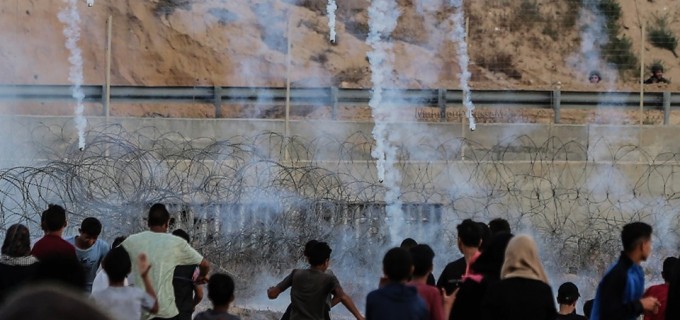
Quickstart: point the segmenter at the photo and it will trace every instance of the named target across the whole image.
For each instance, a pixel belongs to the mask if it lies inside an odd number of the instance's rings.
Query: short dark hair
[[[168,223],[170,219],[170,215],[165,205],[160,203],[155,203],[157,204],[152,205],[149,211],[148,216],[148,226],[150,227],[159,226],[163,226]]]
[[[650,239],[653,231],[652,227],[648,224],[641,222],[634,222],[625,225],[622,230],[621,235],[622,242],[624,251],[629,252],[633,251],[641,242]]]
[[[502,218],[495,218],[489,222],[489,227],[491,231],[492,235],[495,235],[502,232],[511,233],[511,228],[508,221]]]
[[[185,240],[189,243],[191,242],[189,234],[182,229],[177,229],[173,231],[172,234],[181,238]]]
[[[409,249],[412,258],[412,262],[414,267],[413,276],[422,276],[426,275],[430,271],[433,266],[433,260],[435,256],[434,252],[430,246],[426,244],[419,244]]]
[[[31,250],[30,237],[29,229],[22,224],[14,224],[7,229],[1,251],[3,255],[6,255],[12,257],[21,257],[30,255]]]
[[[221,273],[216,273],[211,276],[208,283],[208,298],[212,301],[213,305],[220,306],[228,305],[232,300],[234,296],[234,292],[235,286],[233,279],[229,275]]]
[[[49,232],[53,231],[57,231],[61,229],[66,226],[66,213],[64,208],[58,205],[50,204],[47,210],[43,211],[41,217],[41,226],[43,230]]]
[[[111,246],[111,248],[113,248],[117,247],[123,242],[124,242],[127,237],[128,236],[120,236],[115,238]]]
[[[102,225],[100,221],[97,219],[93,217],[88,217],[83,220],[81,224],[81,232],[91,236],[98,237],[101,233],[102,229]]]
[[[383,270],[388,279],[395,282],[398,282],[410,279],[413,265],[413,261],[411,255],[408,250],[396,247],[389,250],[385,255],[383,259]]]
[[[482,222],[477,222],[481,232],[481,242],[480,251],[484,251],[488,246],[491,239],[492,234],[487,224]]]
[[[130,257],[128,253],[123,246],[118,246],[111,249],[105,257],[102,262],[102,267],[111,281],[119,282],[124,280],[127,275],[131,272],[132,263]]]
[[[477,223],[470,219],[465,219],[462,223],[457,226],[458,237],[463,244],[468,247],[479,247],[481,242],[482,236],[482,231]]]
[[[310,254],[310,253],[313,249],[313,247],[319,242],[316,240],[311,240],[306,243],[303,251],[303,255],[308,258]]]
[[[322,264],[329,259],[331,254],[332,250],[326,242],[317,242],[313,244],[308,252],[308,260],[311,266],[317,266]]]
[[[410,249],[414,247],[419,244],[414,239],[410,238],[406,238],[401,242],[400,247],[406,249]]]
[[[665,282],[670,282],[673,271],[675,267],[678,262],[678,258],[674,257],[668,257],[663,261],[662,278],[663,278]]]

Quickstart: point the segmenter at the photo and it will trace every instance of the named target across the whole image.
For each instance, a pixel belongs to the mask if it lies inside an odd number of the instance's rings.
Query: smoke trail
[[[469,59],[467,44],[466,40],[465,20],[463,6],[463,0],[451,0],[451,5],[454,7],[455,11],[454,15],[452,16],[453,30],[451,37],[453,41],[457,44],[457,49],[459,66],[461,70],[460,79],[460,84],[463,95],[463,103],[466,109],[466,116],[468,119],[470,130],[476,130],[476,122],[474,116],[474,111],[475,107],[471,99],[471,90],[469,84],[471,74],[468,69]]]
[[[63,33],[66,37],[66,48],[70,51],[69,61],[71,65],[69,72],[69,80],[73,84],[72,89],[72,96],[76,99],[75,116],[76,127],[78,134],[78,143],[81,150],[85,148],[85,132],[87,121],[83,115],[84,109],[83,100],[85,95],[81,87],[83,83],[83,64],[81,51],[78,45],[80,37],[80,16],[77,9],[78,0],[64,0],[68,5],[58,13],[58,17],[61,22],[65,24]]]
[[[397,162],[397,147],[390,141],[388,125],[390,121],[391,109],[382,101],[385,82],[392,72],[392,57],[391,52],[392,46],[388,39],[396,26],[400,13],[395,0],[373,0],[368,10],[369,18],[369,32],[366,42],[372,49],[367,53],[372,72],[371,79],[373,86],[372,96],[369,102],[372,112],[374,123],[372,133],[377,145],[371,154],[377,161],[378,180],[384,182],[387,190],[385,197],[387,215],[390,220],[394,221],[402,216],[401,211],[400,189],[401,175],[399,171],[395,166]],[[390,229],[391,241],[397,240],[398,229],[392,222]]]
[[[336,15],[337,5],[335,0],[328,0],[327,11],[329,21],[328,22],[330,33],[330,42],[335,44],[336,40]]]

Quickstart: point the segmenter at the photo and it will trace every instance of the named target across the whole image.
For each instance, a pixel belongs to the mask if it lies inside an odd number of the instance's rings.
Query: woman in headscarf
[[[482,305],[483,318],[491,320],[555,320],[557,313],[554,302],[555,300],[545,272],[539,257],[536,243],[530,236],[520,235],[509,241],[505,254],[505,259],[501,271],[501,281],[488,290]]]
[[[471,275],[465,278],[460,286],[456,295],[449,319],[462,320],[476,320],[480,318],[482,303],[488,288],[497,283],[500,279],[501,270],[504,260],[506,247],[513,235],[509,233],[499,233],[493,237],[486,248],[475,262],[471,266]]]
[[[7,296],[21,285],[25,283],[32,278],[36,271],[38,266],[38,260],[34,257],[30,255],[31,250],[30,245],[30,234],[28,228],[21,224],[14,224],[7,229],[4,241],[2,246],[0,260],[0,301],[4,301]]]

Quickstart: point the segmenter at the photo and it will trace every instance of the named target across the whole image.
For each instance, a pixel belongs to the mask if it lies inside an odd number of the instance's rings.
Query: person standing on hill
[[[644,272],[639,263],[647,260],[652,251],[652,226],[642,222],[634,222],[624,226],[621,233],[621,238],[623,246],[623,250],[617,263],[610,268],[598,286],[590,320],[634,320],[646,311],[656,314],[660,306],[658,299],[654,297],[642,298],[644,287]]]

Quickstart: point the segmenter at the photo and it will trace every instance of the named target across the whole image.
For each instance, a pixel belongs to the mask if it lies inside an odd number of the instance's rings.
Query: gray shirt
[[[279,290],[283,291],[291,287],[291,320],[324,320],[328,306],[327,301],[328,295],[340,287],[338,280],[334,275],[325,273],[318,270],[310,269],[296,269],[276,286]]]
[[[112,319],[120,320],[141,319],[142,314],[142,310],[149,311],[155,303],[155,299],[150,295],[141,289],[136,287],[109,287],[100,291],[94,292],[91,296],[99,307],[107,311],[112,317]]]
[[[86,288],[87,292],[91,292],[93,283],[100,265],[103,259],[108,252],[110,247],[108,243],[98,238],[95,243],[89,249],[81,249],[76,246],[76,236],[75,236],[64,239],[75,247],[77,257],[84,269],[86,277]]]

